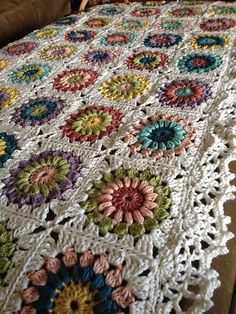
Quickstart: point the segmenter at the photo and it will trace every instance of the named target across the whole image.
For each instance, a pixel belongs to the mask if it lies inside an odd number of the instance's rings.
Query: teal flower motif
[[[144,127],[140,132],[138,136],[138,143],[142,145],[142,149],[150,148],[153,152],[159,150],[165,151],[169,149],[174,149],[179,146],[180,146],[182,141],[186,138],[186,132],[183,126],[177,122],[171,121],[160,120],[149,124]]]
[[[51,67],[45,64],[30,64],[28,65],[23,65],[22,67],[18,68],[10,74],[10,80],[14,83],[30,83],[41,79],[49,74],[52,69]]]
[[[187,55],[180,59],[178,63],[178,68],[180,72],[180,73],[185,72],[197,73],[199,74],[203,73],[207,73],[219,67],[223,62],[222,58],[219,56],[214,54],[200,53],[196,53],[188,55]]]

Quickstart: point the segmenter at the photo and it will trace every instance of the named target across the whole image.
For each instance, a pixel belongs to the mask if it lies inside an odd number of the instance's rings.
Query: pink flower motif
[[[94,257],[90,251],[85,251],[80,257],[80,265],[81,267],[85,267],[93,265],[94,261]]]
[[[127,307],[135,301],[135,298],[132,292],[126,287],[121,286],[114,290],[112,294],[112,299],[117,302],[117,304],[121,306],[122,308],[126,308]]]
[[[48,276],[47,277],[47,273],[45,269],[39,269],[39,270],[32,272],[28,275],[29,279],[31,280],[33,285],[39,286],[43,286],[46,285]]]
[[[63,257],[62,258],[63,263],[67,266],[69,267],[72,266],[78,262],[78,258],[77,254],[74,249],[68,249],[65,253]]]
[[[33,302],[38,300],[39,298],[39,294],[36,288],[34,287],[29,287],[29,288],[24,290],[21,294],[21,297],[22,299],[26,304],[33,303]]]
[[[61,266],[61,262],[58,258],[48,257],[50,258],[46,258],[45,262],[45,266],[48,271],[53,273],[57,273]]]
[[[36,309],[35,309],[31,306],[27,306],[29,305],[25,306],[19,311],[18,310],[18,314],[36,314]]]
[[[109,268],[110,266],[108,261],[108,257],[104,254],[101,254],[100,257],[95,260],[93,268],[94,272],[97,274],[106,272]]]
[[[106,278],[106,285],[107,285],[113,288],[116,287],[120,286],[122,284],[123,278],[122,280],[123,274],[123,268],[120,264],[120,266],[117,266],[117,268],[108,272]]]

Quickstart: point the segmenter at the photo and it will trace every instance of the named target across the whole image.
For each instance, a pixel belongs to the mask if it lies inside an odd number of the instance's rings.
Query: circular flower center
[[[133,89],[134,87],[134,83],[127,82],[127,83],[120,84],[119,86],[119,90],[124,91],[128,91]]]
[[[183,87],[185,88],[180,88],[176,90],[175,95],[178,97],[188,97],[194,95],[195,92],[193,88],[189,87]]]
[[[35,117],[42,116],[46,113],[47,113],[48,109],[47,105],[45,104],[41,104],[37,105],[37,104],[31,108],[30,109],[29,111],[30,115],[35,116]]]
[[[134,189],[130,187],[129,188],[125,187],[115,191],[114,190],[112,204],[117,208],[115,209],[120,209],[125,212],[128,211],[132,211],[141,207],[144,201],[144,199],[143,195],[138,189]]]
[[[38,71],[38,69],[31,69],[26,71],[23,73],[27,76],[30,76],[35,75]]]
[[[156,61],[156,57],[146,56],[144,58],[143,56],[140,60],[139,59],[140,63],[147,65],[145,64],[149,64],[155,61]]]
[[[68,79],[68,83],[71,84],[75,84],[80,83],[83,78],[83,75],[81,74],[77,74],[72,76]]]
[[[92,58],[95,62],[96,61],[104,60],[109,57],[109,54],[104,52],[105,53],[100,52],[102,53],[97,53],[92,56]]]
[[[90,116],[92,117],[88,117],[86,121],[84,122],[84,126],[88,128],[95,128],[101,124],[102,124],[103,121],[101,117],[97,116]]]
[[[5,141],[1,139],[0,140],[0,156],[2,156],[6,154],[6,150],[5,152],[7,146]]]
[[[165,141],[163,142],[170,140],[174,137],[175,133],[173,129],[168,127],[159,127],[161,128],[154,129],[148,137],[154,141],[159,142]]]
[[[52,166],[45,166],[38,169],[31,174],[29,181],[33,184],[41,185],[46,184],[48,184],[53,181],[58,171],[56,167]]]
[[[66,286],[58,292],[58,296],[53,300],[55,305],[52,309],[52,313],[63,314],[77,314],[94,313],[94,306],[97,304],[94,300],[95,296],[95,292],[91,292],[88,285],[83,285],[79,282],[77,285],[73,282]]]
[[[204,67],[208,65],[209,64],[209,60],[208,59],[201,57],[203,58],[197,57],[199,58],[193,58],[195,59],[191,60],[192,65],[196,66],[197,67]]]

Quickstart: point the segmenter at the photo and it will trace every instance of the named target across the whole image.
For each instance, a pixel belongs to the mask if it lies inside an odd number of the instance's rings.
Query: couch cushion
[[[4,0],[0,0],[0,47],[7,43],[23,36],[35,29],[40,28],[67,14],[69,14],[71,10],[70,4],[70,0]]]

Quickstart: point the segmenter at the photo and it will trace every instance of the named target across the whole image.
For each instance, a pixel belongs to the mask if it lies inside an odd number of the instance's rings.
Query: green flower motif
[[[25,65],[17,69],[10,74],[10,78],[13,83],[30,83],[41,79],[49,74],[52,69],[51,67],[45,64],[46,65],[38,64],[28,64],[30,65]]]
[[[236,7],[230,6],[216,6],[218,7],[214,7],[213,10],[213,14],[218,14],[227,15],[236,14]]]
[[[91,189],[85,192],[88,197],[86,201],[81,202],[80,206],[85,210],[85,214],[87,218],[87,223],[94,223],[98,225],[101,235],[105,235],[108,232],[116,233],[120,237],[130,233],[135,239],[140,238],[143,234],[151,232],[151,230],[158,228],[160,223],[164,220],[170,218],[169,210],[172,204],[170,196],[171,189],[158,177],[153,176],[148,170],[140,171],[135,168],[125,169],[121,167],[109,173],[104,172],[101,180],[95,180]]]
[[[186,23],[184,22],[186,21],[180,20],[166,20],[168,21],[163,21],[162,26],[163,29],[168,30],[177,30],[182,29],[184,28]]]
[[[15,252],[19,249],[19,247],[15,240],[13,235],[13,231],[7,229],[7,225],[5,221],[1,221],[0,224],[0,287],[4,286],[6,285],[5,278],[7,274],[8,271],[12,268],[13,268],[14,264],[12,261],[13,256]]]

